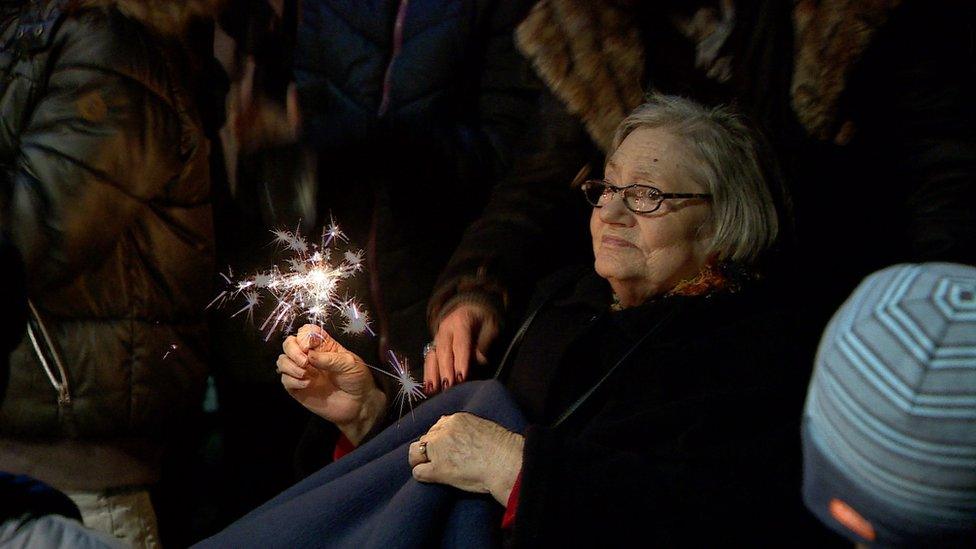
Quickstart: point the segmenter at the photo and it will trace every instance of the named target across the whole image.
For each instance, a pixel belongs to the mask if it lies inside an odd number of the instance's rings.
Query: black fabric
[[[22,5],[26,3],[26,0],[4,0],[0,2],[0,17],[7,17],[15,13],[19,10]]]
[[[205,375],[206,334],[203,311],[209,299],[212,264],[212,224],[209,200],[208,147],[193,101],[192,63],[180,44],[111,8],[67,11],[64,1],[36,2],[0,30],[0,223],[24,257],[30,295],[65,362],[72,400],[60,403],[26,339],[13,354],[10,390],[0,414],[0,428],[6,437],[55,439],[77,437],[109,443],[118,439],[159,440],[174,420],[199,403]]]
[[[64,516],[81,522],[82,518],[77,506],[63,493],[52,488],[41,482],[26,476],[0,472],[0,524],[16,519],[33,518],[54,514]]]
[[[9,373],[9,354],[20,342],[24,334],[27,322],[26,280],[24,275],[22,262],[17,251],[0,232],[0,263],[3,267],[5,281],[3,290],[0,294],[0,311],[4,311],[0,318],[0,403],[2,403],[6,392]]]
[[[800,539],[828,543],[832,541],[803,509],[800,497],[799,416],[809,367],[798,358],[794,344],[795,318],[776,291],[755,284],[735,294],[718,294],[708,297],[667,297],[630,310],[609,313],[609,285],[590,272],[545,304],[526,334],[506,382],[532,425],[527,432],[519,506],[511,542],[516,546],[552,546],[591,543],[610,546],[643,543],[654,545],[762,544]],[[551,427],[553,420],[652,329],[652,333],[586,402],[559,427]]]

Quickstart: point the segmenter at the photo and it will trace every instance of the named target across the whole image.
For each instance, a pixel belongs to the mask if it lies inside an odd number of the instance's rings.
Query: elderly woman
[[[391,481],[377,464],[385,449],[401,444],[395,459],[407,459],[413,478],[422,483],[454,486],[460,502],[467,502],[464,492],[488,494],[509,541],[519,546],[641,543],[691,543],[771,540],[797,534],[792,513],[800,509],[795,473],[798,417],[803,391],[789,354],[789,315],[778,310],[779,301],[757,281],[754,265],[777,238],[777,215],[757,154],[756,140],[739,119],[726,109],[706,109],[681,98],[656,96],[633,112],[619,127],[603,178],[587,181],[581,187],[593,208],[590,225],[596,267],[558,273],[540,288],[497,373],[515,402],[495,396],[469,406],[461,392],[501,391],[497,381],[461,384],[432,399],[394,426],[373,437],[389,420],[390,396],[379,387],[362,361],[336,344],[320,328],[308,326],[285,341],[278,365],[283,385],[305,407],[336,424],[345,437],[340,445],[363,446],[243,520],[251,526],[236,526],[238,541],[263,542],[257,524],[278,521],[275,509],[327,485],[339,490],[379,490]],[[387,542],[397,544],[479,545],[470,530],[460,537],[452,524],[460,510],[440,507],[433,511],[419,491],[407,500],[397,488],[391,497],[414,521]],[[326,499],[315,503],[353,507],[341,520],[364,522],[368,537],[346,537],[344,526],[333,520],[329,539],[289,538],[294,543],[377,543],[376,533],[389,528],[388,501],[363,505],[360,496],[346,491],[352,501]],[[432,514],[448,524],[443,531],[426,521]],[[516,407],[523,414],[514,419],[504,406]],[[414,529],[435,528],[417,538]]]

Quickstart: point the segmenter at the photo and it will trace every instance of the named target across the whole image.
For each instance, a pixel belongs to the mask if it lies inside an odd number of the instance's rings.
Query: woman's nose
[[[625,205],[622,193],[617,192],[613,195],[610,200],[603,205],[599,212],[600,220],[605,223],[630,226],[635,222],[634,215]]]

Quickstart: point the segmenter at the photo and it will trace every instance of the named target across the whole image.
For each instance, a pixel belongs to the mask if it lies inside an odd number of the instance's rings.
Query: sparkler
[[[319,243],[309,242],[296,228],[294,232],[282,229],[273,231],[275,243],[291,254],[282,264],[239,280],[235,279],[233,271],[221,275],[228,286],[207,307],[222,306],[230,301],[243,300],[242,305],[231,317],[244,314],[253,322],[254,312],[265,296],[270,298],[274,305],[260,326],[266,341],[277,331],[291,332],[298,319],[306,319],[309,323],[322,325],[330,321],[336,315],[342,318],[341,330],[348,334],[374,333],[370,327],[369,316],[355,300],[348,297],[341,300],[338,296],[341,284],[362,270],[363,254],[360,250],[347,250],[341,255],[333,253],[337,244],[348,241],[338,226],[333,222],[324,229]],[[333,255],[339,255],[340,260],[334,262]]]
[[[255,310],[262,302],[262,297],[268,297],[274,305],[260,326],[267,342],[276,331],[291,332],[299,319],[305,319],[312,324],[323,325],[328,322],[350,335],[365,334],[376,335],[371,327],[369,314],[356,299],[345,293],[339,297],[342,284],[363,270],[363,251],[339,248],[349,241],[334,220],[330,220],[317,243],[310,242],[301,235],[297,227],[294,232],[282,229],[272,231],[275,244],[291,255],[282,264],[238,280],[232,270],[220,274],[227,286],[207,307],[221,307],[231,302],[238,302],[241,306],[230,317],[244,316],[253,323]],[[404,405],[411,408],[419,400],[426,398],[421,385],[410,373],[406,360],[389,351],[387,361],[393,373],[369,364],[370,368],[394,379],[399,386],[396,402],[402,417]],[[341,324],[333,319],[337,316],[342,318]]]

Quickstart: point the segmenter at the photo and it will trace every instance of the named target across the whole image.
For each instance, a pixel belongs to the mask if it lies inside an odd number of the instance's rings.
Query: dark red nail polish
[[[443,378],[442,381],[442,386],[445,390],[446,389],[450,387],[450,383],[449,379],[445,378]]]
[[[464,377],[463,373],[458,373],[456,376],[457,383],[463,383],[464,379]]]

